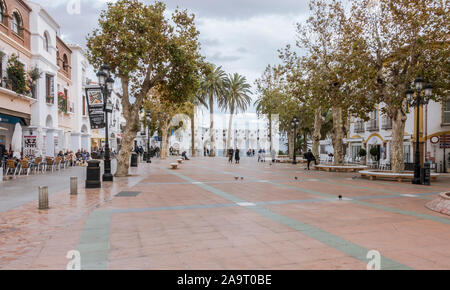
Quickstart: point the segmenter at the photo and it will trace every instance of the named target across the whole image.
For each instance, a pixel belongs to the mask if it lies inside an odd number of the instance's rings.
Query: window
[[[66,54],[64,54],[63,59],[63,69],[64,71],[68,71],[68,58]]]
[[[12,29],[16,34],[20,35],[21,31],[21,22],[19,14],[16,12],[14,12],[12,16]]]
[[[82,99],[82,115],[85,116],[86,116],[86,98],[83,94]]]
[[[44,35],[44,47],[45,51],[49,52],[49,36],[47,32],[45,32]]]
[[[4,23],[4,18],[5,10],[4,5],[1,1],[0,4],[0,23]]]
[[[370,119],[368,123],[367,130],[370,131],[378,131],[378,110],[374,110],[374,111],[370,113]]]
[[[46,74],[46,102],[52,104],[54,103],[54,77],[51,75]]]
[[[446,98],[446,100],[444,100],[443,109],[443,123],[446,124],[450,124],[450,98]]]

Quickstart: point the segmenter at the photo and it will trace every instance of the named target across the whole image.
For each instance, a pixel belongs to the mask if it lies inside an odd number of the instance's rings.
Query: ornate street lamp
[[[150,130],[151,114],[150,110],[148,110],[146,111],[147,123],[147,135],[148,139],[147,146],[147,163],[151,163],[150,145]]]
[[[294,146],[293,151],[293,160],[292,164],[297,164],[296,157],[296,136],[297,126],[299,125],[299,121],[297,117],[295,115],[291,122],[291,125],[293,129]]]
[[[110,100],[110,97],[113,90],[114,84],[114,80],[111,76],[110,71],[110,67],[107,65],[102,65],[97,75],[99,84],[102,90],[103,97],[104,101],[105,123],[105,145],[104,164],[104,168],[103,181],[113,181],[113,176],[111,171],[110,149],[109,144],[109,134],[108,113],[112,113],[113,109],[113,106]]]
[[[411,184],[422,184],[421,179],[420,151],[420,106],[428,103],[428,101],[432,95],[432,91],[433,87],[430,83],[425,84],[424,80],[420,76],[414,81],[415,91],[409,88],[406,92],[406,96],[409,104],[416,107],[416,141],[414,173],[414,177]],[[423,95],[421,94],[423,90]]]

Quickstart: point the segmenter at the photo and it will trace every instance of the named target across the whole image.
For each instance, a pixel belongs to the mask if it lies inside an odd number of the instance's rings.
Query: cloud
[[[289,13],[298,14],[305,13],[308,9],[308,0],[280,0],[278,1],[270,0],[191,0],[166,0],[164,1],[170,9],[177,6],[191,10],[195,12],[201,17],[230,19],[234,20],[239,19],[245,19],[257,16],[266,15],[272,15],[276,14],[281,15]]]

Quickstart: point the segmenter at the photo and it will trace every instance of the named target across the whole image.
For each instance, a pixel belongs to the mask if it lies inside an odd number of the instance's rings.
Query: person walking
[[[317,162],[315,157],[312,153],[311,150],[307,150],[309,151],[303,155],[306,157],[307,163],[307,168],[304,169],[306,170],[310,170],[310,164],[313,160],[316,166],[317,164]]]
[[[0,162],[3,161],[4,161],[6,153],[6,148],[4,144],[2,143],[0,143]]]
[[[232,149],[228,149],[228,158],[229,156],[228,162],[230,163],[234,162],[233,161],[234,150]]]
[[[235,160],[236,164],[239,164],[240,158],[240,151],[241,150],[237,149],[235,151]]]

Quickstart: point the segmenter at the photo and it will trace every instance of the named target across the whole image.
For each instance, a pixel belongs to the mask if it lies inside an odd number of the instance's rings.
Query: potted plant
[[[380,157],[380,152],[378,148],[374,147],[373,146],[370,150],[371,157],[372,155],[375,159],[375,161],[379,161]]]
[[[11,81],[12,85],[12,90],[19,94],[26,94],[27,92],[26,76],[24,68],[24,66],[18,59],[17,55],[13,54],[12,54],[8,61],[7,67],[7,71],[8,79]]]
[[[366,164],[366,157],[367,153],[365,149],[363,148],[361,148],[359,152],[359,156],[361,157],[361,164],[364,165]]]
[[[65,113],[67,113],[67,96],[63,95],[65,94],[61,92],[58,92],[58,106],[59,110]]]

